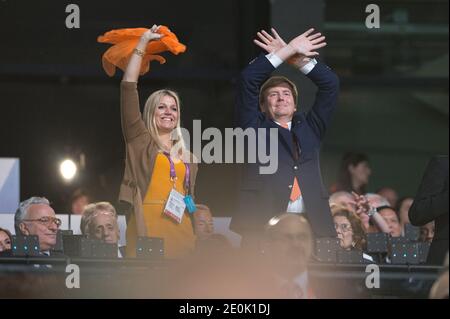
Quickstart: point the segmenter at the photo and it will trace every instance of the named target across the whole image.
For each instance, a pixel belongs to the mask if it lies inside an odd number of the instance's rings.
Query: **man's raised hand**
[[[313,33],[314,29],[312,28],[290,41],[288,45],[291,46],[294,51],[304,56],[309,57],[314,57],[320,55],[316,50],[326,46],[325,37],[320,34],[322,33]]]
[[[283,47],[287,46],[286,42],[281,37],[274,28],[271,28],[272,35],[267,32],[263,30],[257,33],[258,39],[254,39],[254,43],[268,53],[274,53],[278,50],[282,49]],[[304,65],[310,61],[310,59],[300,54],[296,54],[288,59],[288,63],[294,66],[300,67]]]

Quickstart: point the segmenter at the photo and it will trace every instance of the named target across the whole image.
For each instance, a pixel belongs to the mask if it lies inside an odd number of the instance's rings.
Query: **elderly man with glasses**
[[[15,214],[15,228],[16,234],[25,236],[34,235],[38,236],[39,240],[41,254],[46,255],[50,255],[50,251],[56,244],[56,238],[58,229],[61,224],[61,220],[56,217],[55,213],[48,200],[42,197],[32,197],[22,202],[21,202]]]

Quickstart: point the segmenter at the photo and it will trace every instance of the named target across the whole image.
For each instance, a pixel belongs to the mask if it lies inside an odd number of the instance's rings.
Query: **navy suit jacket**
[[[421,226],[435,220],[435,234],[428,254],[427,263],[434,265],[442,265],[449,250],[449,156],[435,156],[429,162],[418,191],[413,203],[409,211],[409,218],[412,224],[416,226]]]
[[[279,126],[260,111],[259,100],[259,89],[275,69],[265,56],[261,55],[247,66],[241,74],[238,84],[238,94],[235,107],[235,116],[237,120],[237,126],[243,129],[251,128],[262,129],[278,128],[278,169],[274,174],[264,175],[259,173],[260,163],[247,163],[241,174],[238,198],[238,211],[232,219],[231,228],[238,232],[258,230],[272,217],[286,211],[294,178],[297,177],[302,194],[308,218],[315,234],[322,237],[336,237],[328,202],[328,193],[322,183],[319,159],[320,146],[336,106],[339,88],[339,81],[337,75],[327,66],[319,62],[315,66],[306,76],[317,85],[318,89],[314,104],[308,113],[297,112],[292,119],[291,131]],[[297,161],[294,156],[296,150],[292,133],[297,138],[300,154]],[[268,154],[270,139],[267,131],[266,138],[266,149]]]

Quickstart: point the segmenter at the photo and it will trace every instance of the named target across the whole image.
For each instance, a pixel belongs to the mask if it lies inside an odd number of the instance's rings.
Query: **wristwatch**
[[[371,217],[378,211],[373,207],[370,207],[369,211],[367,213],[368,216]]]

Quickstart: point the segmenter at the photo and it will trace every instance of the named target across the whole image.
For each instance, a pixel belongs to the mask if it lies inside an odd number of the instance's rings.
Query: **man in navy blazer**
[[[339,88],[339,80],[335,73],[326,65],[314,59],[318,54],[315,50],[327,45],[324,41],[325,37],[311,29],[295,38],[286,45],[273,28],[273,36],[264,31],[258,34],[260,40],[255,40],[256,44],[267,51],[269,55],[261,55],[248,65],[241,74],[238,85],[238,93],[235,108],[237,126],[243,129],[264,129],[268,132],[265,137],[267,146],[271,143],[269,129],[273,128],[278,129],[278,136],[275,140],[278,145],[278,154],[274,154],[278,162],[278,168],[274,174],[260,174],[261,163],[247,163],[242,173],[238,198],[238,212],[232,219],[231,228],[244,235],[260,233],[264,224],[273,216],[283,212],[306,213],[315,235],[322,237],[336,237],[328,201],[328,194],[323,185],[320,170],[319,155],[321,144],[336,106]],[[318,88],[314,104],[308,113],[297,112],[297,89],[294,83],[283,77],[269,77],[274,70],[286,60],[307,76]]]

